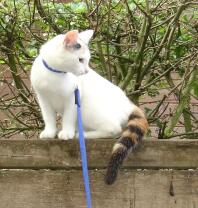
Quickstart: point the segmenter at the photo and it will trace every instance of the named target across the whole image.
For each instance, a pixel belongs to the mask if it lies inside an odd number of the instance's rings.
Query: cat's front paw
[[[58,135],[58,138],[61,139],[65,140],[72,139],[73,139],[75,135],[75,131],[73,131],[61,130]]]
[[[44,129],[40,134],[40,139],[51,139],[55,138],[56,134],[56,130],[54,129]]]

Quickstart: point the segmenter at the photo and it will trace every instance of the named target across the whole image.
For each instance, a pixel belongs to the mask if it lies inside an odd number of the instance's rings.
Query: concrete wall
[[[105,185],[103,181],[106,166],[115,140],[108,139],[106,140],[87,140],[87,150],[93,202],[93,208],[198,208],[198,140],[145,140],[135,153],[131,154],[125,162],[123,167],[119,174],[118,179],[114,185],[110,186]],[[79,148],[77,140],[68,141],[52,140],[0,140],[0,208],[86,208],[84,188],[82,177]]]

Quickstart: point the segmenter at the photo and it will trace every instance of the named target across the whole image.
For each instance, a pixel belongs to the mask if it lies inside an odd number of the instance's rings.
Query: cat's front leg
[[[66,140],[71,139],[73,139],[75,135],[76,125],[76,109],[74,99],[74,97],[72,97],[72,99],[68,102],[65,105],[65,107],[62,119],[62,130],[59,132],[58,137],[60,139]]]
[[[54,110],[50,104],[50,103],[47,98],[48,97],[42,96],[40,93],[38,96],[38,99],[42,114],[45,126],[43,131],[40,134],[40,138],[43,139],[51,139],[55,138],[57,132],[56,123],[56,114]]]

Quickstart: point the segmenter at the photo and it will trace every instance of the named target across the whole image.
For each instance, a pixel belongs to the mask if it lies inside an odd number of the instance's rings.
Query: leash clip
[[[77,86],[74,92],[75,94],[75,103],[79,108],[80,106],[80,93],[78,88]]]

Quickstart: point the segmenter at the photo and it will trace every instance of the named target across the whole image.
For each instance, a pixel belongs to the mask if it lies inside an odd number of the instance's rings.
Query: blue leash
[[[84,134],[82,119],[81,111],[80,106],[80,93],[78,88],[76,89],[75,90],[75,103],[77,106],[77,119],[78,127],[79,137],[80,149],[82,164],[83,175],[84,181],[85,190],[86,194],[87,208],[92,208],[91,194],[90,190],[89,179],[88,169],[87,162],[86,148]]]
[[[86,194],[87,208],[92,208],[91,195],[89,183],[89,179],[87,162],[86,149],[85,143],[83,126],[82,119],[81,111],[80,106],[80,95],[79,90],[77,87],[75,90],[75,103],[77,106],[77,119],[79,136],[80,150],[81,154],[82,166],[83,174],[85,189]],[[43,58],[42,61],[45,67],[50,71],[57,73],[67,73],[53,68],[49,66],[45,60]]]

